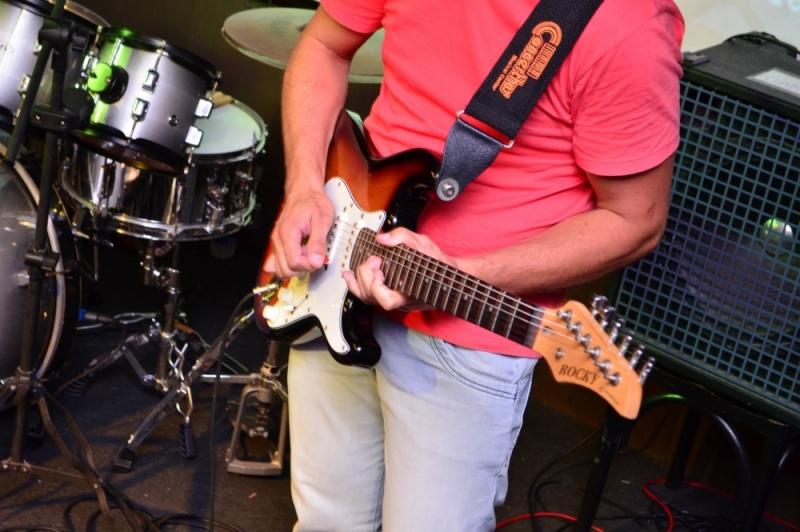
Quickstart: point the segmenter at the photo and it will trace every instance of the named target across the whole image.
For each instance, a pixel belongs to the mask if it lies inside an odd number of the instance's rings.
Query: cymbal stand
[[[183,375],[183,351],[175,350],[180,356],[176,365],[169,363],[178,376],[167,390],[165,396],[150,412],[128,439],[114,460],[113,472],[125,473],[132,470],[137,448],[173,408],[184,420],[179,437],[179,448],[184,458],[193,458],[194,444],[190,420],[192,405],[190,387],[204,372],[208,371],[215,362],[222,363],[223,351],[222,343],[225,336],[224,331],[198,358],[188,373]],[[247,328],[254,320],[254,309],[249,309],[236,317],[232,327],[227,335],[227,345]],[[181,403],[186,399],[186,407],[181,409]]]
[[[76,458],[54,427],[47,402],[49,396],[36,375],[37,338],[43,283],[46,274],[65,274],[54,270],[60,258],[58,253],[48,249],[46,233],[49,221],[52,186],[58,167],[58,152],[62,135],[76,128],[89,116],[93,103],[88,94],[82,91],[71,91],[69,95],[64,93],[68,56],[67,49],[74,44],[75,28],[71,22],[61,20],[66,0],[55,0],[51,17],[45,20],[38,36],[39,42],[43,43],[23,101],[22,110],[16,124],[9,149],[3,162],[10,165],[14,164],[43,74],[52,52],[53,79],[50,104],[35,107],[30,118],[35,124],[46,131],[45,150],[40,186],[34,240],[26,255],[29,279],[20,361],[14,377],[5,383],[4,387],[13,393],[16,406],[16,422],[10,458],[0,461],[0,472],[20,472],[54,479],[58,481],[85,482],[92,488],[100,502],[103,513],[113,520],[104,489],[105,485],[97,473],[90,447],[65,409],[53,401],[53,405],[66,420],[83,450],[84,460]],[[46,428],[62,453],[81,474],[77,475],[28,464],[24,457],[24,450],[31,399],[36,400]],[[65,96],[69,99],[65,107]]]

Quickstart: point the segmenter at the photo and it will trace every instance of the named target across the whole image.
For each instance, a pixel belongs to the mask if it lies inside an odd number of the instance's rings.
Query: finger
[[[349,291],[359,299],[364,301],[364,297],[363,292],[355,275],[353,271],[347,270],[342,270],[342,276],[345,281]]]
[[[262,266],[262,270],[268,273],[273,274],[277,273],[275,269],[276,265],[274,253],[271,253],[267,258]]]
[[[392,231],[385,233],[380,233],[376,235],[376,242],[382,245],[391,246],[395,246],[401,244],[408,244],[415,239],[416,234],[405,228],[400,227],[392,230]]]
[[[305,247],[306,258],[310,266],[314,269],[319,268],[323,266],[326,254],[328,234],[331,228],[331,222],[328,218],[326,213],[321,213],[312,217],[308,240]]]

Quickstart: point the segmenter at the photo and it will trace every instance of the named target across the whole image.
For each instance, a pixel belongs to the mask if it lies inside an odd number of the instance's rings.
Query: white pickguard
[[[365,228],[378,232],[387,214],[383,211],[365,212],[355,202],[346,183],[341,178],[332,178],[325,185],[325,192],[333,204],[335,216],[334,224],[328,236],[327,249],[328,264],[317,270],[291,279],[286,287],[281,290],[276,308],[270,311],[271,317],[266,316],[269,327],[279,330],[310,316],[316,317],[320,321],[321,330],[313,329],[293,342],[301,344],[319,337],[321,332],[325,337],[330,348],[341,355],[350,351],[342,330],[342,314],[344,302],[348,290],[341,273],[348,267],[356,237],[360,229]]]

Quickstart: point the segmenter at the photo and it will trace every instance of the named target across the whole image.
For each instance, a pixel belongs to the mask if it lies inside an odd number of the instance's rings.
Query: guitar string
[[[352,257],[354,258],[361,250],[357,249],[360,242],[364,252],[379,251],[392,255],[384,257],[402,269],[408,267],[396,260],[398,256],[402,258],[399,260],[405,260],[401,253],[395,251],[399,247],[390,247],[378,244],[369,239],[366,235],[370,235],[374,238],[375,232],[367,228],[363,232],[357,227],[351,226],[358,233],[353,244],[354,248]],[[451,272],[481,284],[496,292],[502,292],[502,294],[511,295],[504,291],[501,291],[465,273],[442,262],[432,258],[407,246],[402,246],[402,251],[412,254],[416,258],[425,260],[428,264],[437,262],[441,264]],[[570,334],[565,334],[551,329],[551,332],[556,336],[567,340],[571,343],[579,342],[577,335],[562,324],[562,319],[558,317],[558,322],[544,317],[548,314],[553,315],[554,312],[543,307],[539,307],[542,311],[542,316],[538,321],[542,324],[566,330]],[[628,368],[635,373],[635,370],[629,366],[622,365],[618,365],[617,360],[625,357],[620,353],[616,353],[616,357],[610,354],[604,352],[600,354],[606,355],[606,359],[612,364],[612,368],[603,372],[606,376],[614,371],[621,371],[625,372]],[[572,359],[581,355],[570,351],[564,355],[570,355]],[[613,342],[605,341],[607,346],[612,345],[616,348]],[[508,313],[498,306],[498,312]],[[422,269],[432,271],[426,264]],[[521,300],[519,301],[529,307],[533,306]],[[588,354],[584,347],[584,353],[588,358]],[[351,225],[344,222],[342,222],[346,225]],[[433,270],[435,275],[437,271]],[[516,296],[511,296],[517,299]]]
[[[502,307],[503,302],[500,298],[509,297],[517,298],[524,308],[518,309],[524,318],[535,319],[535,306],[476,278],[407,246],[403,246],[399,249],[408,254],[414,255],[414,258],[420,259],[426,263],[421,265],[422,273],[434,272],[427,277],[436,281],[437,270],[429,265],[439,262],[446,270],[443,274],[449,272],[457,276],[451,280],[460,283],[458,289],[463,293],[465,287],[475,292],[482,287],[490,291],[486,294],[492,298],[487,298],[486,303],[494,303],[500,312],[507,312]],[[401,268],[407,268],[396,259],[402,260],[403,254],[396,251],[395,247],[384,246],[363,237],[362,229],[371,230],[364,228],[360,228],[346,222],[341,223],[352,228],[351,236],[355,235],[356,243],[360,240],[364,247],[371,248],[370,251],[383,252],[392,256],[383,257],[390,260],[392,264],[397,265]],[[466,286],[465,281],[471,281],[478,286],[473,289]],[[553,313],[543,307],[537,307],[546,313]],[[441,274],[442,279],[446,278]],[[380,252],[375,254],[380,256]]]
[[[436,277],[439,273],[435,266],[431,269],[430,264],[438,263],[442,265],[446,271],[457,276],[451,279],[453,283],[459,282],[458,290],[463,294],[465,288],[474,292],[481,287],[488,289],[484,303],[491,303],[498,313],[502,313],[507,317],[512,314],[503,308],[504,302],[500,298],[512,297],[520,302],[523,308],[518,307],[515,316],[521,315],[525,319],[553,325],[563,329],[568,330],[560,321],[545,320],[536,316],[534,306],[512,295],[446,264],[430,257],[404,245],[402,251],[424,261],[421,269],[423,274],[434,272],[427,277],[436,282]],[[368,229],[363,232],[359,228],[345,222],[341,222],[351,227],[357,232],[356,240],[361,242],[370,251],[377,251],[376,255],[387,254],[384,258],[388,259],[393,264],[405,268],[397,259],[403,257],[402,253],[398,252],[397,248],[384,246],[365,238],[363,233],[370,232],[374,238],[374,232]],[[542,312],[542,318],[547,314],[554,315],[554,312],[543,307],[538,307]],[[475,289],[466,286],[465,281],[471,281],[476,285]],[[440,275],[441,279],[445,279],[445,275]]]
[[[527,307],[527,311],[518,307],[518,311],[515,315],[519,315],[531,321],[536,320],[545,325],[562,329],[571,333],[554,311],[543,307],[538,307],[542,312],[540,319],[535,314],[535,306],[496,288],[482,281],[444,263],[421,253],[407,246],[400,248],[427,263],[422,266],[423,273],[434,272],[428,277],[435,281],[438,272],[428,266],[436,261],[459,278],[462,295],[464,288],[475,291],[478,287],[471,289],[464,284],[464,280],[470,280],[477,285],[483,286],[489,290],[485,303],[493,303],[498,312],[508,317],[512,314],[502,307],[503,302],[494,294],[498,294],[502,297],[510,296],[519,300],[522,306]],[[348,234],[337,233],[332,244],[332,248],[336,247],[337,238],[340,242],[348,237],[355,237],[355,241],[349,240],[353,247],[352,251],[356,253],[356,246],[359,241],[366,247],[392,255],[385,257],[402,268],[406,267],[397,261],[398,257],[402,258],[402,254],[397,252],[394,247],[384,246],[375,242],[369,241],[361,235],[369,232],[375,235],[374,231],[364,227],[360,227],[338,219],[338,224],[350,229]],[[575,339],[573,335],[554,332],[564,338]],[[453,282],[458,281],[454,277]]]

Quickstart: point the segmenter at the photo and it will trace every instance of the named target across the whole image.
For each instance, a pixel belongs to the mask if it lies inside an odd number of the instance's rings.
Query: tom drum
[[[195,150],[187,173],[172,175],[138,168],[89,149],[76,142],[64,165],[60,180],[61,187],[79,208],[89,213],[92,221],[91,231],[101,234],[104,230],[152,240],[202,240],[233,233],[249,223],[255,203],[255,192],[260,173],[259,155],[263,150],[267,135],[266,125],[254,111],[242,103],[235,102],[215,109],[209,118],[197,121],[205,132],[201,145]],[[87,229],[85,224],[79,230]]]

